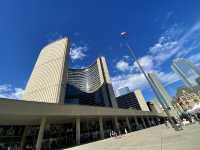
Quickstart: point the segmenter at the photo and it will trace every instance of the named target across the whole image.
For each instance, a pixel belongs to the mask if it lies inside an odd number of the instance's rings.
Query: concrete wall
[[[150,111],[147,105],[142,93],[141,90],[138,89],[134,91],[135,95],[137,98],[139,104],[142,111]]]
[[[101,69],[104,77],[104,81],[106,82],[109,93],[109,96],[111,101],[112,107],[117,108],[118,108],[118,107],[115,96],[114,91],[112,85],[111,79],[110,78],[108,68],[106,61],[104,57],[100,57],[100,61],[102,65]]]
[[[154,99],[153,99],[152,103],[153,103],[155,110],[157,113],[163,113],[163,109],[161,109],[161,106],[156,98]]]
[[[38,58],[31,75],[28,81],[26,88],[24,92],[23,99],[29,101],[33,101],[51,103],[63,103],[64,99],[65,87],[67,79],[66,75],[67,67],[67,60],[66,62],[68,51],[69,43],[67,38],[63,38],[65,39],[58,40],[52,43],[51,43],[42,49],[38,57]]]
[[[68,118],[83,117],[94,117],[103,116],[101,117],[122,116],[163,116],[165,115],[161,114],[150,112],[136,110],[124,109],[113,108],[105,107],[83,106],[84,105],[68,105],[56,104],[33,102],[28,102],[28,101],[5,99],[1,98],[0,101],[0,125],[21,124],[39,124],[41,120],[41,118],[46,117],[47,117],[49,122],[53,122],[55,123],[62,122],[66,122],[70,119]]]

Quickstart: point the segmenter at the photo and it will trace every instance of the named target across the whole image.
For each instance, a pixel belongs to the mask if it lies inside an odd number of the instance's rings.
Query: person
[[[111,137],[116,137],[116,133],[112,130],[111,133]]]
[[[125,134],[128,134],[126,127],[125,129]]]
[[[116,131],[113,131],[114,138],[115,137],[117,137],[118,136]]]
[[[11,146],[8,146],[8,150],[11,150]]]
[[[111,138],[112,136],[112,130],[109,132],[110,136]]]
[[[167,119],[165,122],[166,129],[167,128],[169,128],[168,121]]]

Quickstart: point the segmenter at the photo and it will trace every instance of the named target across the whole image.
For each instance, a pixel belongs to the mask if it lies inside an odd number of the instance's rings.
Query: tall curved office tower
[[[200,69],[198,68],[193,64],[189,61],[185,59],[180,58],[178,59],[173,60],[172,66],[171,66],[174,72],[182,79],[186,86],[191,87],[198,85],[198,79],[200,76]]]
[[[23,98],[25,100],[41,102],[52,103],[78,104],[89,105],[94,105],[112,107],[117,107],[117,105],[108,70],[105,58],[103,57],[98,58],[95,63],[88,67],[83,69],[72,69],[68,68],[68,63],[69,43],[67,38],[63,38],[65,39],[58,40],[48,45],[42,49],[26,87]]]
[[[23,99],[29,101],[33,101],[51,103],[64,103],[65,87],[67,80],[67,61],[69,49],[69,42],[67,38],[63,38],[63,39],[55,41],[56,42],[51,43],[43,48],[40,53],[37,60],[24,92]]]

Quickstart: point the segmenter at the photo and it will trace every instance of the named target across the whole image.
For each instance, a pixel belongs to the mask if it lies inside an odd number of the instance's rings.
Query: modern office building
[[[127,87],[122,87],[124,88],[119,88],[118,90],[118,94],[119,96],[127,94],[131,92],[129,88]]]
[[[147,105],[144,97],[141,91],[142,90],[136,89],[134,92],[139,104],[142,111],[150,111]]]
[[[155,73],[149,73],[147,74],[152,87],[155,93],[158,100],[164,109],[167,110],[170,115],[176,118],[177,116],[178,118],[178,115],[172,104],[172,98],[167,92],[161,82],[158,78]]]
[[[199,87],[200,85],[200,78],[199,76],[196,80],[196,81]]]
[[[128,94],[122,95],[116,98],[117,102],[119,108],[127,108],[127,109],[129,108],[139,110],[141,110],[141,108],[137,98],[134,92],[129,92]]]
[[[172,100],[171,96],[168,94],[161,82],[158,78],[155,73],[148,73],[148,77],[150,80],[155,89],[157,98],[161,104],[163,108],[171,108],[172,106],[171,102]]]
[[[182,79],[186,86],[191,87],[198,85],[197,80],[200,76],[200,69],[189,61],[190,60],[182,59],[177,59],[173,61],[172,66],[171,66],[175,73]]]
[[[52,148],[62,149],[110,137],[111,131],[114,131],[123,133],[126,128],[129,132],[153,126],[153,125],[162,123],[166,117],[165,114],[132,109],[126,109],[118,108],[114,94],[105,59],[104,57],[98,58],[95,63],[88,67],[83,69],[73,69],[68,66],[69,56],[69,41],[67,38],[63,38],[47,45],[41,50],[28,82],[24,93],[23,100],[15,100],[0,98],[0,149],[22,149],[26,148],[39,150],[54,149]]]
[[[141,91],[141,90],[138,89],[133,92],[130,92],[117,97],[116,100],[117,98],[117,103],[120,108],[129,108],[145,111],[150,111],[148,107]],[[128,92],[128,90],[131,91],[127,88],[126,87],[126,92]],[[123,91],[125,91],[124,88]]]

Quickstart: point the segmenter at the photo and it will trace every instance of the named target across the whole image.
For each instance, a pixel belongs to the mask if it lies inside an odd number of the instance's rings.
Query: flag
[[[127,37],[128,35],[128,33],[126,32],[121,32],[120,36],[121,35],[123,37]]]

